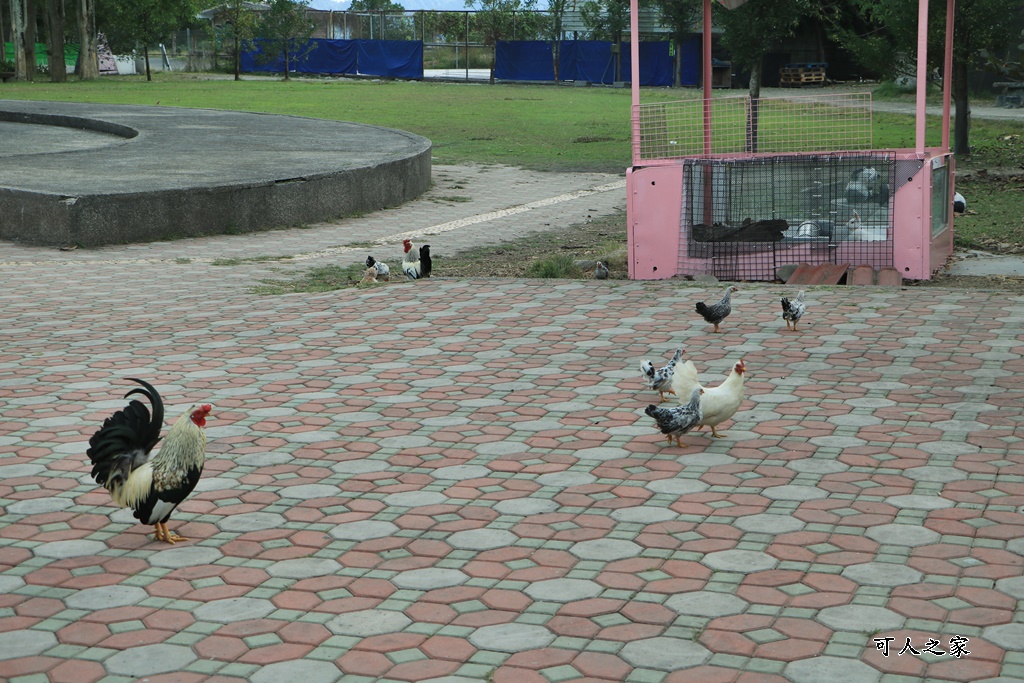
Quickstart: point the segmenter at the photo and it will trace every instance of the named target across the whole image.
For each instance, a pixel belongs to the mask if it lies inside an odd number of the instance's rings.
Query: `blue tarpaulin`
[[[423,41],[369,40],[356,40],[358,55],[357,61],[358,73],[368,75],[416,79],[423,79]]]
[[[311,50],[308,42],[294,51],[299,57],[292,57],[290,63],[291,71],[299,73],[342,74],[357,74],[418,79],[423,77],[423,45],[421,41],[342,40],[315,39]],[[273,59],[259,58],[265,47],[265,41],[257,39],[256,49],[242,53],[241,67],[244,72],[271,72],[282,73],[284,69],[283,55],[276,55]]]
[[[498,41],[496,45],[495,78],[506,80],[541,81],[554,81],[554,70],[551,43],[546,41]]]
[[[561,41],[559,75],[562,80],[583,81],[610,84],[616,81],[614,44],[608,41]],[[550,81],[554,80],[551,45],[544,41],[507,41],[497,43],[495,73],[496,79]],[[646,86],[668,86],[672,84],[673,61],[670,55],[668,42],[640,42],[640,83]],[[683,61],[684,85],[695,84],[698,70],[699,51],[695,52],[689,47],[700,44],[689,40],[684,44]],[[631,81],[629,43],[622,43],[621,81]],[[694,80],[687,80],[687,72],[692,72]]]

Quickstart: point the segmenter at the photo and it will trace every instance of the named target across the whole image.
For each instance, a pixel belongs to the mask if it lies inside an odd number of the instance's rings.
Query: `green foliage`
[[[310,0],[271,0],[269,9],[260,16],[259,32],[263,40],[261,46],[261,57],[269,61],[276,60],[280,55],[284,61],[284,79],[289,80],[292,61],[303,57],[315,48],[315,43],[309,42],[315,28],[314,23],[306,16]]]
[[[236,81],[241,79],[241,52],[252,49],[259,25],[259,19],[247,0],[226,0],[221,6],[222,12],[218,19],[217,32],[219,42],[228,47],[232,57],[234,77]]]
[[[162,42],[169,42],[169,38],[175,31],[191,22],[197,10],[197,4],[192,0],[98,0],[97,10],[99,31],[104,32],[112,50],[119,53],[130,53],[138,47],[147,48]]]
[[[630,5],[629,0],[587,0],[580,5],[580,16],[584,24],[592,30],[591,39],[621,42],[630,29]]]
[[[583,271],[576,265],[572,256],[568,254],[557,254],[532,262],[526,272],[527,277],[536,278],[564,278],[577,279],[583,277]]]
[[[751,0],[739,8],[730,10],[716,3],[714,7],[715,24],[723,29],[722,43],[729,51],[734,62],[747,67],[753,67],[761,61],[763,55],[778,48],[785,39],[793,36],[797,27],[804,18],[814,15],[817,4],[809,0]]]

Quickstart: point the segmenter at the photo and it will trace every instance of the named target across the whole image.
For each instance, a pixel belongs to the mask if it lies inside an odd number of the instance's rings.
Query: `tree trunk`
[[[746,151],[750,153],[756,153],[758,148],[759,126],[759,106],[762,72],[762,59],[758,58],[751,67],[751,71],[749,89],[750,107],[748,117],[748,124],[746,134]]]
[[[240,58],[241,42],[237,34],[234,37],[234,81],[241,81],[240,70]]]
[[[78,62],[78,75],[80,80],[91,80],[99,77],[99,70],[97,48],[97,39],[95,27],[95,0],[76,0],[76,10],[80,41],[80,50]]]
[[[144,55],[144,59],[146,75],[147,82],[152,82],[150,59],[148,45],[143,45]]]
[[[36,35],[36,12],[33,0],[24,0],[25,19],[24,38],[24,45],[26,77],[28,81],[33,81],[36,73],[36,54],[35,49]]]
[[[552,42],[553,72],[555,85],[559,85],[561,80],[560,75],[560,41],[557,37]]]
[[[682,61],[682,56],[683,52],[682,47],[685,39],[685,35],[682,31],[678,31],[675,35],[675,57],[673,69],[674,73],[673,78],[673,87],[678,88],[682,87],[681,79]]]
[[[284,50],[284,80],[289,82],[290,78],[289,70],[290,72],[290,58],[289,49],[286,43]]]
[[[17,80],[24,80],[28,78],[25,59],[25,35],[26,13],[25,0],[10,0],[11,18],[11,29],[13,41],[14,52],[15,72]]]
[[[63,83],[67,81],[67,73],[64,54],[65,10],[63,0],[47,0],[48,50],[48,60],[51,81],[55,83]]]
[[[965,61],[954,58],[953,67],[953,97],[955,105],[954,124],[954,142],[953,149],[954,153],[961,156],[970,154],[969,136],[970,122],[970,112],[968,82],[968,66]]]

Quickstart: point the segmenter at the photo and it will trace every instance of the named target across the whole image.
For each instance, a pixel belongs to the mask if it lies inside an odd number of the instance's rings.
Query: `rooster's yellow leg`
[[[154,540],[159,541],[165,541],[165,531],[160,523],[156,523],[154,526],[155,533],[154,534]]]
[[[719,327],[717,323],[715,323],[714,326],[713,332],[718,333],[719,331]]]
[[[661,402],[665,402],[667,400],[664,394],[664,391],[660,390],[659,389],[660,400]]]
[[[179,541],[186,541],[190,539],[180,536],[174,532],[170,531],[164,524],[166,534],[166,538],[165,540],[169,543],[173,544]]]
[[[723,432],[722,434],[718,433],[714,426],[712,426],[712,436],[715,438],[725,438],[726,435]]]

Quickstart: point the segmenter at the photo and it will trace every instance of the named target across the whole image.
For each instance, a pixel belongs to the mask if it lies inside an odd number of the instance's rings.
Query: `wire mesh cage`
[[[862,155],[838,154],[769,156],[740,159],[688,159],[684,162],[681,228],[682,260],[702,260],[706,271],[724,280],[774,280],[779,266],[802,263],[845,263],[879,268],[893,266],[893,194],[896,188],[895,161],[891,154],[875,153]]]
[[[711,126],[704,128],[704,99],[698,99],[636,105],[635,115],[639,134],[634,136],[634,158],[643,161],[705,155],[705,134],[709,137],[711,154],[818,152],[832,150],[866,150],[872,147],[871,97],[869,93],[751,99],[745,96],[709,99]]]

